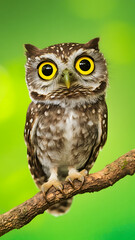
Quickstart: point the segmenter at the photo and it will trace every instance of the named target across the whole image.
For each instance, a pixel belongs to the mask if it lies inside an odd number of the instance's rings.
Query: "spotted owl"
[[[95,38],[84,44],[74,43],[66,43],[58,44],[42,49],[42,50],[30,44],[25,44],[27,61],[26,66],[26,82],[32,102],[29,105],[27,113],[24,135],[27,148],[27,153],[29,168],[36,185],[45,193],[53,186],[61,192],[63,187],[63,181],[67,181],[73,184],[74,179],[84,182],[84,177],[92,167],[98,155],[99,151],[105,144],[107,137],[107,108],[105,100],[105,96],[108,83],[107,65],[105,59],[98,46],[99,38]],[[68,199],[60,203],[56,204],[48,209],[51,214],[57,216],[66,213],[69,209],[73,199]]]

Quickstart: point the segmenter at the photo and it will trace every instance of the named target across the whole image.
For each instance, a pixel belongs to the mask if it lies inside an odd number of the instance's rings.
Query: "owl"
[[[73,185],[76,178],[83,184],[85,175],[87,175],[92,167],[98,155],[99,151],[105,144],[107,137],[107,108],[105,100],[105,96],[108,83],[107,65],[105,59],[98,46],[99,38],[95,38],[84,44],[74,43],[66,43],[58,44],[42,49],[42,50],[30,44],[25,44],[27,61],[26,66],[26,82],[31,100],[27,113],[25,127],[24,136],[27,147],[27,155],[30,172],[38,188],[43,191],[46,197],[46,193],[52,186],[61,191],[63,190],[63,181],[67,181]],[[72,199],[67,199],[60,203],[54,205],[47,210],[54,216],[62,215],[68,211],[72,203]]]

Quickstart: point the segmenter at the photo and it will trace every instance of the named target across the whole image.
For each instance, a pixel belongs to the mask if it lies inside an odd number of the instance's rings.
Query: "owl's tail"
[[[68,212],[72,203],[73,198],[69,198],[71,199],[64,200],[63,202],[59,203],[57,203],[52,206],[48,209],[47,208],[47,212],[48,212],[54,216],[59,216],[64,214]]]

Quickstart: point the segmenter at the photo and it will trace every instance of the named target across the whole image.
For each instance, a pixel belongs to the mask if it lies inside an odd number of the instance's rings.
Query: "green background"
[[[64,42],[77,42],[84,43],[95,37],[100,37],[100,49],[104,54],[108,64],[109,76],[109,80],[110,84],[107,93],[107,101],[109,112],[109,120],[108,139],[93,168],[92,173],[98,171],[121,155],[134,148],[135,136],[135,30],[135,1],[131,0],[126,1],[114,0],[99,0],[95,1],[91,0],[69,0],[61,1],[57,0],[47,1],[48,0],[28,1],[8,0],[6,1],[0,1],[0,108],[0,213],[3,213],[16,206],[34,195],[38,191],[32,179],[27,165],[26,152],[26,148],[23,137],[26,112],[30,101],[25,81],[25,60],[23,43],[30,43],[42,48],[52,44]],[[74,199],[70,212],[63,216],[56,218],[46,213],[38,216],[29,224],[19,230],[14,230],[2,237],[7,240],[26,239],[48,239],[52,240],[57,239],[61,240],[74,239],[106,240],[117,239],[127,240],[135,239],[135,176],[128,176],[118,182],[112,187],[110,187],[97,193],[78,195]]]

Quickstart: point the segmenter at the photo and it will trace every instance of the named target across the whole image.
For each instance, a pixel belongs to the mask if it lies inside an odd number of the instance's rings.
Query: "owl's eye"
[[[57,71],[57,68],[55,64],[51,62],[43,62],[39,65],[38,69],[38,73],[41,78],[45,80],[51,80],[55,75]]]
[[[75,67],[77,71],[83,75],[88,75],[93,72],[94,68],[94,61],[89,57],[81,57],[78,59],[77,60],[75,64]]]

